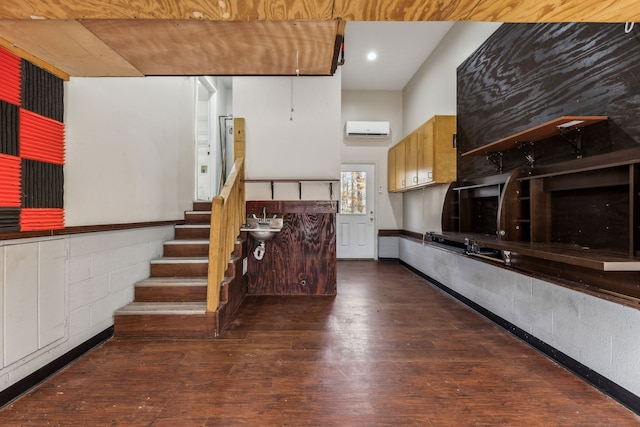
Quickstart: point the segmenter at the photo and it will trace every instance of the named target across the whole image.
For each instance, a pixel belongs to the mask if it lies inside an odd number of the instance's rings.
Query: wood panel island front
[[[259,260],[253,255],[260,242],[248,236],[248,294],[253,295],[336,295],[336,223],[337,201],[276,201],[267,201],[247,201],[247,215],[262,216],[265,211],[268,216],[283,216],[283,228],[274,238],[266,242],[264,256]]]

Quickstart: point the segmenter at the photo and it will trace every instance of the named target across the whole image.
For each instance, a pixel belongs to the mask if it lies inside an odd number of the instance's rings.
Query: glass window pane
[[[366,172],[341,172],[341,199],[340,214],[366,214]]]

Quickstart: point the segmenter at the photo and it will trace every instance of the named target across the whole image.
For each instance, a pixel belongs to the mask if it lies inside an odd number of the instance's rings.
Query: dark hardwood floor
[[[338,295],[334,297],[248,297],[228,331],[216,340],[169,340],[111,339],[0,411],[0,426],[112,426],[527,426],[638,426],[640,418],[630,411],[460,303],[397,264],[351,261],[338,263]]]

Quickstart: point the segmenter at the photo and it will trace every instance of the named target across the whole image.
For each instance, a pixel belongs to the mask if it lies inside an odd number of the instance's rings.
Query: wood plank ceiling
[[[445,2],[437,0],[116,0],[3,0],[0,4],[0,45],[30,60],[64,78],[71,76],[226,75],[331,75],[336,67],[337,47],[348,21],[482,21],[505,22],[631,22],[640,20],[640,9],[634,0],[452,0]]]

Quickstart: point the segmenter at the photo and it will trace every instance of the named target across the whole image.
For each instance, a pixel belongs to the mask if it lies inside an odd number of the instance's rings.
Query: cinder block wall
[[[149,261],[163,254],[163,242],[173,238],[174,226],[162,226],[129,230],[91,233],[38,239],[22,239],[18,241],[0,241],[0,349],[0,391],[5,389],[113,325],[113,312],[133,299],[133,284],[149,275]]]
[[[402,261],[529,333],[636,395],[640,395],[640,372],[637,368],[638,355],[640,351],[640,336],[637,332],[640,325],[640,310],[612,302],[527,276],[430,245],[426,245],[401,237],[399,252]]]

